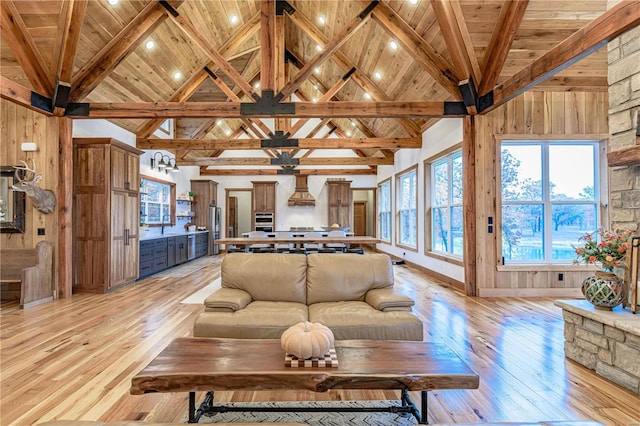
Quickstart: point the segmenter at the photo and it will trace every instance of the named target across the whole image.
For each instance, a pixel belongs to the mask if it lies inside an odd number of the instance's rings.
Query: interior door
[[[227,237],[232,238],[240,236],[237,234],[238,226],[238,211],[237,213],[238,205],[238,199],[234,196],[230,196],[228,204],[228,233]]]
[[[367,201],[354,201],[354,236],[367,236]]]

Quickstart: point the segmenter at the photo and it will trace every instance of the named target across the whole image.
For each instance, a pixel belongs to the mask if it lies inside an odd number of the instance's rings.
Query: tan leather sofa
[[[394,277],[390,257],[384,254],[311,254],[307,256],[295,254],[253,254],[233,253],[225,256],[221,268],[221,288],[208,297],[205,302],[205,311],[196,319],[193,332],[195,337],[238,338],[279,338],[288,327],[302,321],[320,322],[330,328],[337,339],[402,340],[423,340],[423,323],[412,313],[413,299],[393,291]]]

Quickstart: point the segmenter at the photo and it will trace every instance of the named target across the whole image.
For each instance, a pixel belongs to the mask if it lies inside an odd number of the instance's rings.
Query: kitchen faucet
[[[170,223],[170,219],[171,221],[170,215],[162,215],[161,220],[161,234],[164,234],[165,222],[165,220],[167,217]]]

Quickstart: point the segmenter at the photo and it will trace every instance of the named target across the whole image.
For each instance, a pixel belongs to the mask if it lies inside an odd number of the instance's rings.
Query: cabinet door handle
[[[126,246],[130,245],[129,240],[129,234],[130,230],[129,229],[125,229],[125,244]]]

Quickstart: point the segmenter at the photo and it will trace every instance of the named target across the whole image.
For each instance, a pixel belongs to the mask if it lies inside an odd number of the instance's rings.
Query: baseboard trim
[[[580,288],[498,288],[479,288],[478,293],[479,297],[537,297],[570,298],[583,297]]]

